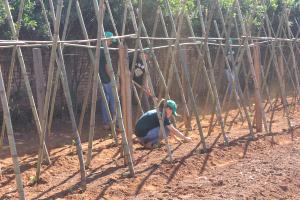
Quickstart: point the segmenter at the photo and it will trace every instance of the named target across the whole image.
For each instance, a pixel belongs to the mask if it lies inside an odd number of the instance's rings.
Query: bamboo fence
[[[200,0],[196,1],[198,17],[201,33],[193,27],[191,20],[185,9],[186,1],[181,1],[181,6],[176,16],[172,11],[168,0],[163,0],[163,9],[158,5],[153,17],[153,28],[149,31],[144,24],[143,14],[143,1],[139,0],[137,12],[130,0],[124,1],[124,9],[122,27],[117,27],[116,22],[117,17],[113,15],[109,0],[101,1],[93,0],[97,30],[97,38],[90,40],[78,0],[68,1],[68,6],[63,7],[64,0],[58,0],[55,9],[52,0],[48,0],[50,7],[50,19],[43,0],[38,1],[42,7],[41,13],[47,26],[49,37],[48,41],[19,40],[20,24],[23,14],[24,0],[20,1],[19,11],[17,21],[13,21],[8,0],[4,0],[8,23],[13,36],[12,40],[0,40],[0,50],[12,49],[10,67],[3,83],[1,70],[0,73],[0,94],[4,114],[0,139],[0,149],[6,132],[8,136],[16,175],[19,197],[25,199],[18,162],[9,108],[14,72],[17,57],[39,137],[39,144],[36,177],[38,182],[41,172],[41,164],[44,157],[51,165],[51,159],[45,144],[45,136],[51,129],[58,90],[62,88],[72,124],[72,131],[79,161],[82,187],[86,185],[86,168],[92,162],[93,144],[96,122],[96,104],[99,91],[109,116],[114,143],[120,146],[131,176],[135,176],[132,141],[132,128],[128,120],[132,120],[129,113],[131,104],[124,101],[122,109],[118,89],[120,73],[126,71],[127,77],[123,74],[122,81],[126,83],[129,93],[133,92],[134,96],[137,100],[139,109],[144,113],[136,86],[144,93],[146,89],[132,81],[133,69],[130,73],[123,68],[129,65],[123,51],[134,52],[132,67],[136,63],[138,51],[143,55],[146,47],[151,54],[152,65],[147,62],[143,56],[142,61],[145,67],[145,77],[151,91],[151,99],[157,112],[166,145],[169,161],[173,161],[172,149],[163,127],[164,110],[160,113],[158,106],[159,99],[172,99],[172,89],[176,87],[181,97],[177,100],[181,106],[185,117],[186,132],[197,129],[202,146],[198,151],[204,153],[210,150],[210,145],[206,140],[217,127],[225,145],[230,145],[230,132],[235,123],[242,124],[247,121],[249,140],[255,139],[255,132],[262,132],[267,135],[271,134],[274,114],[277,110],[278,106],[282,106],[288,129],[293,138],[294,125],[290,116],[299,102],[300,89],[299,76],[299,41],[300,28],[295,35],[291,29],[289,22],[290,13],[285,4],[280,16],[273,16],[270,20],[270,15],[264,14],[258,31],[253,31],[253,21],[245,19],[238,0],[234,2],[228,10],[223,10],[218,0],[209,1],[208,12],[204,11]],[[87,83],[79,119],[75,119],[63,50],[67,48],[81,48],[87,51],[91,65],[87,72]],[[22,51],[26,47],[49,47],[51,51],[47,76],[47,84],[42,112],[38,114]],[[100,53],[100,48],[104,49],[111,79],[116,108],[116,113],[110,113],[102,83],[99,74]],[[71,13],[75,8],[83,38],[78,40],[67,40],[67,32]],[[84,118],[89,105],[91,106],[89,126],[89,139],[86,159],[84,158],[80,137],[83,133]],[[110,38],[105,38],[103,23],[104,16],[108,16],[112,25],[115,36],[113,38],[118,40],[119,48],[108,47],[107,42]],[[115,71],[110,56],[112,51],[120,51],[122,67]],[[156,91],[150,71],[152,66],[161,84]],[[160,61],[158,51],[165,50],[165,66]],[[221,78],[225,73],[225,65],[231,77],[223,83]],[[196,64],[192,65],[189,61],[190,55],[189,50],[194,52]],[[65,8],[66,12],[63,30],[60,31],[62,21],[61,14]],[[203,128],[206,115],[210,115],[208,129]],[[232,118],[232,109],[227,105],[234,105],[238,110]],[[116,124],[121,130],[121,145],[116,130]],[[130,99],[128,92],[122,91],[122,98]],[[197,127],[191,127],[191,120],[194,116]],[[275,92],[270,82],[276,82],[278,88]],[[274,19],[278,21],[277,30],[272,26]],[[132,32],[126,33],[127,26],[133,26]],[[200,92],[200,83],[205,88],[205,92]],[[249,17],[254,18],[255,14],[254,10]],[[220,68],[219,58],[224,61]],[[127,49],[127,42],[131,44],[131,48]],[[266,2],[261,0],[257,6]],[[225,91],[221,89],[224,85]],[[299,27],[296,19],[295,23]]]

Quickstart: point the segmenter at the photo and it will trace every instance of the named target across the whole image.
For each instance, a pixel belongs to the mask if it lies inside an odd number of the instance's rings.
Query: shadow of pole
[[[185,160],[192,156],[194,153],[202,143],[200,141],[188,154],[179,160],[179,163],[174,169],[171,173],[170,177],[168,179],[167,184],[169,184],[175,176],[182,165],[184,164]]]
[[[219,133],[219,134],[214,141],[209,149],[209,150],[206,155],[202,166],[200,170],[200,174],[202,174],[204,171],[207,165],[207,163],[210,157],[210,155],[212,151],[212,150],[216,145],[220,138],[222,134],[223,133]]]

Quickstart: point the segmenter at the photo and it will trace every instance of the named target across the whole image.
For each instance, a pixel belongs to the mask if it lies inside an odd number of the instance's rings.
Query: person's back
[[[160,130],[164,130],[165,134],[165,136],[169,136],[170,134],[177,140],[183,139],[185,141],[191,141],[191,138],[187,137],[173,126],[170,121],[170,119],[172,115],[177,116],[177,111],[176,113],[177,107],[175,101],[171,100],[167,100],[165,106],[165,101],[164,99],[160,101],[158,108],[161,113],[164,109],[165,110],[164,114],[164,118],[163,129],[160,129],[160,125],[157,110],[150,110],[143,114],[138,120],[135,127],[135,133],[137,137],[137,138],[142,145],[147,148],[151,148],[162,140],[163,136],[163,132]]]
[[[109,75],[107,73],[106,67],[107,63],[104,50],[102,47],[100,50],[99,70],[99,73],[102,84],[106,84],[110,83],[111,80],[110,79]]]
[[[156,109],[153,109],[143,114],[138,120],[135,127],[135,132],[138,137],[143,137],[147,135],[148,131],[149,131],[152,129],[160,126],[158,117]],[[171,123],[169,119],[165,117],[164,122],[164,126],[170,125]]]
[[[102,82],[105,95],[109,108],[111,115],[112,119],[115,114],[114,100],[114,96],[111,82],[111,78],[114,74],[109,74],[109,68],[105,55],[104,49],[102,48],[100,49],[99,72],[99,73],[101,81]],[[106,110],[106,106],[104,100],[105,99],[101,99],[101,109],[103,125],[103,128],[107,130],[109,127],[110,120],[108,111]],[[114,35],[110,32],[105,32],[105,36],[106,38],[110,38]],[[106,41],[108,47],[113,43],[111,42],[116,41],[113,39],[110,39]]]

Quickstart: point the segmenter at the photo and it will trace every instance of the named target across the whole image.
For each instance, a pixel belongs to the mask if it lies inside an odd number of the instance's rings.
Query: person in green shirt
[[[135,134],[138,140],[143,146],[147,148],[151,148],[155,145],[159,143],[163,138],[162,132],[160,130],[160,126],[156,108],[155,110],[150,110],[143,114],[138,120],[135,127]],[[164,128],[165,130],[166,136],[172,136],[178,141],[190,142],[192,139],[189,137],[187,137],[172,125],[170,119],[172,115],[177,116],[177,106],[174,100],[167,100],[166,103],[165,111],[165,115],[163,119]],[[165,105],[165,100],[163,99],[159,104],[159,109],[162,114],[163,109]]]

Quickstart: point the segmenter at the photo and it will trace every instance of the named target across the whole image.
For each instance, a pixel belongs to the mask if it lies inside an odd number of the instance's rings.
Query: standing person
[[[104,49],[102,47],[100,50],[99,75],[103,85],[103,87],[108,104],[112,117],[112,119],[115,114],[115,107],[114,98],[111,81],[113,73],[109,69],[105,55]],[[102,98],[101,100],[101,111],[103,124],[103,128],[106,130],[110,130],[109,121],[109,114],[106,110],[105,104]],[[110,39],[106,41],[108,48],[113,42],[117,41],[114,39]],[[106,38],[110,38],[114,35],[113,34],[112,32],[105,32],[105,36]]]
[[[229,94],[231,93],[234,81],[238,81],[238,79],[235,79],[235,75],[233,69],[234,71],[234,56],[235,52],[231,49],[230,50],[228,53],[227,57],[229,64],[229,66],[225,65],[225,74],[228,81],[228,90]],[[238,95],[238,92],[237,87],[235,90]]]
[[[135,127],[135,133],[139,141],[143,146],[147,148],[151,148],[155,145],[159,143],[163,138],[162,132],[160,131],[160,127],[159,120],[157,114],[157,110],[155,109],[153,110],[148,111],[141,116],[138,120]],[[165,114],[163,118],[163,122],[166,135],[166,136],[170,136],[169,135],[173,137],[178,141],[184,140],[186,142],[190,142],[192,139],[189,137],[187,137],[172,125],[170,119],[172,115],[177,116],[177,106],[174,100],[167,100],[166,103],[166,107],[164,107],[165,105],[165,100],[163,99],[159,104],[159,109],[162,114],[163,108],[165,108]]]
[[[143,61],[142,56],[144,56],[145,61],[148,61],[149,57],[148,51],[146,49],[143,54],[139,51],[137,54],[137,57],[136,62],[134,66],[133,73],[133,81],[141,87],[144,89],[139,88],[138,86],[137,90],[141,92],[138,93],[141,93],[141,103],[144,111],[145,110],[149,110],[150,108],[149,100],[148,97],[151,96],[151,92],[149,87],[148,86],[148,81],[146,80],[145,67]],[[129,66],[130,70],[132,70],[133,60],[133,56],[132,54],[129,58]]]

